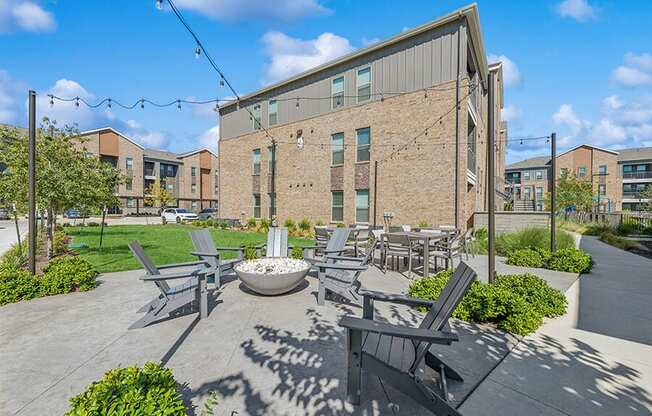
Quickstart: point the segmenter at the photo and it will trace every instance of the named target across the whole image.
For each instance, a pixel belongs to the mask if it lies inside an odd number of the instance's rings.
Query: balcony
[[[625,191],[624,193],[623,191],[623,199],[645,199],[647,194],[643,191],[639,191],[629,192]]]
[[[651,171],[635,172],[627,172],[623,173],[623,179],[652,179],[652,169]]]
[[[471,79],[469,87],[469,103],[478,120],[481,120],[482,116],[482,87],[479,85],[480,81],[478,73],[475,73]]]

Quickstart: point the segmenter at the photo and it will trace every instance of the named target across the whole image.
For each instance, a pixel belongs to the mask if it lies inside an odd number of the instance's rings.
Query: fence
[[[549,228],[550,224],[550,212],[516,211],[497,211],[495,214],[495,221],[496,233],[499,234],[521,230],[521,229],[534,227]],[[488,228],[488,212],[475,212],[474,217],[474,225],[475,229]]]
[[[613,213],[578,212],[572,212],[561,214],[559,217],[564,219],[581,223],[590,223],[595,222],[608,224],[612,226],[617,226],[621,224],[634,224],[644,228],[651,227],[652,229],[652,212],[634,211],[629,212]]]

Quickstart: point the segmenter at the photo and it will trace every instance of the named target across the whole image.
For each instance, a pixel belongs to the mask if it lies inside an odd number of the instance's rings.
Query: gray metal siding
[[[331,111],[331,99],[313,100],[301,100],[299,110],[295,106],[295,97],[330,97],[332,79],[343,74],[345,78],[345,107],[356,105],[356,75],[357,69],[370,65],[372,73],[372,94],[404,92],[414,91],[454,80],[457,67],[457,29],[460,24],[455,22],[408,39],[379,51],[373,52],[337,66],[298,80],[254,99],[262,100],[262,125],[268,128],[267,100],[273,98],[278,99],[278,124],[284,124],[320,115]],[[225,139],[251,133],[254,127],[247,111],[243,108],[238,110],[229,108],[222,111],[220,123],[220,136]],[[461,31],[462,35],[460,46],[462,60],[466,58],[466,42],[465,31]],[[461,60],[461,72],[466,66],[466,62]],[[372,100],[378,100],[381,96],[372,96]],[[247,105],[252,106],[254,102],[250,101]],[[287,101],[280,101],[286,98],[292,98]]]

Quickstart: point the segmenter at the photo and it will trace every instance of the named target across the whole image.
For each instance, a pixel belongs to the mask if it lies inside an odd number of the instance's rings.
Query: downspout
[[[460,122],[459,118],[460,110],[460,65],[461,37],[461,30],[463,19],[463,15],[459,14],[460,24],[458,27],[457,46],[457,59],[456,82],[456,108],[455,131],[455,187],[454,192],[455,198],[454,209],[455,217],[454,222],[455,228],[459,228],[459,172],[460,168],[459,163],[460,152],[459,135],[459,126]]]

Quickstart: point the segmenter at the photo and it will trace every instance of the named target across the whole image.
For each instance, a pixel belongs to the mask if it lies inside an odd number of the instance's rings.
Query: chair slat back
[[[315,231],[315,238],[318,243],[325,243],[329,240],[329,236],[328,232],[327,227],[323,226],[316,226],[314,227]]]
[[[146,254],[141,246],[138,241],[131,241],[128,245],[132,253],[137,260],[143,267],[146,271],[148,275],[160,275],[160,271],[158,269],[151,260]],[[164,281],[155,281],[156,284],[160,291],[165,295],[169,292],[170,286]]]
[[[403,233],[387,233],[385,235],[389,246],[398,248],[401,247],[407,248],[410,244],[410,241],[408,235]]]
[[[205,229],[190,231],[190,236],[194,247],[196,251],[201,252],[214,254],[218,254],[209,231]],[[218,258],[210,256],[200,256],[202,260],[210,264],[211,267],[219,267]]]
[[[351,228],[346,228],[336,228],[331,235],[326,246],[326,250],[331,251],[341,250],[343,251],[345,247],[351,232]]]
[[[288,229],[284,227],[271,227],[268,232],[267,246],[267,250],[266,257],[288,257]]]
[[[440,331],[447,323],[455,309],[467,292],[476,276],[475,271],[464,262],[460,262],[452,277],[449,280],[434,304],[426,315],[418,328],[425,329],[429,329],[433,331]],[[418,365],[425,354],[430,347],[431,343],[421,342],[415,343],[416,349],[415,363],[412,365],[415,370]]]

